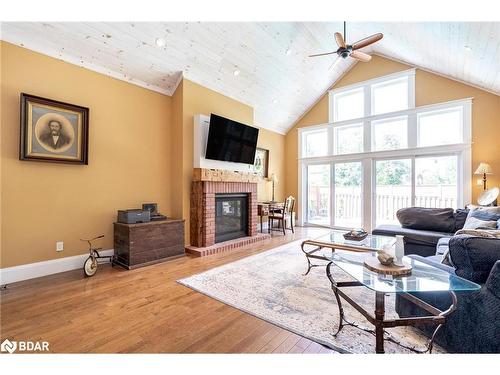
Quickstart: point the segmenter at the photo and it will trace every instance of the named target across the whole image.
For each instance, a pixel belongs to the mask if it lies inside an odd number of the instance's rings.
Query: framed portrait
[[[264,178],[268,178],[268,174],[269,154],[269,150],[260,148],[257,148],[256,151],[254,165],[254,173],[257,173],[259,176]]]
[[[88,165],[88,130],[89,112],[88,108],[22,93],[21,98],[20,151],[19,160],[80,164]]]

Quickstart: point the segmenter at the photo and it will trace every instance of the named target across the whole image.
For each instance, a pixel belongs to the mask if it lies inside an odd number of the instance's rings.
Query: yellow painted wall
[[[170,187],[170,198],[172,210],[172,216],[178,218],[182,217],[183,213],[183,203],[182,199],[183,191],[183,170],[182,166],[183,160],[183,90],[184,82],[181,81],[172,97],[171,114],[171,147],[170,162],[171,174]],[[187,232],[188,225],[187,221],[185,230]]]
[[[100,243],[105,249],[113,247],[113,224],[118,209],[139,207],[142,202],[157,202],[161,212],[172,217],[183,217],[186,221],[186,243],[189,244],[189,203],[193,164],[193,115],[215,113],[253,126],[253,108],[187,80],[183,80],[172,97],[153,92],[2,41],[0,47],[1,91],[0,162],[1,226],[1,268],[81,254],[87,249],[78,239],[105,233],[106,238]],[[85,166],[18,161],[19,129],[19,96],[21,92],[90,107],[89,136],[89,165]],[[285,189],[284,164],[285,136],[261,128],[258,146],[270,150],[270,173],[276,173],[280,181],[276,187],[276,199],[283,199]],[[260,182],[258,189],[259,199],[266,200],[270,198],[270,183]],[[65,251],[55,252],[55,241],[64,241]]]
[[[1,192],[1,267],[5,267],[75,255],[84,253],[86,248],[79,238],[105,234],[106,238],[101,243],[104,248],[113,248],[113,223],[118,209],[138,207],[143,202],[158,202],[161,212],[171,215],[170,192],[170,144],[171,98],[7,43],[1,42]],[[18,161],[20,96],[21,92],[90,107],[89,136],[89,166]],[[58,253],[54,250],[56,241],[64,241],[65,250]]]
[[[416,106],[420,106],[464,98],[473,97],[472,116],[472,164],[473,172],[481,160],[490,163],[495,174],[487,177],[489,186],[500,186],[500,114],[500,96],[473,87],[432,73],[417,69],[416,74]],[[299,128],[328,122],[328,97],[326,93],[318,103],[311,108],[286,135],[286,191],[298,196],[298,156],[297,129]],[[369,63],[358,63],[331,88],[337,88],[411,68],[410,66],[379,56],[375,55]],[[471,176],[473,202],[483,189],[476,185],[476,180],[480,176]]]
[[[285,163],[285,136],[262,128],[260,128],[259,135],[258,147],[270,150],[269,157],[269,177],[274,173],[278,180],[275,184],[275,201],[283,201],[285,197],[288,193],[285,189],[286,182]],[[258,201],[269,201],[272,197],[272,183],[267,180],[263,179],[259,182],[258,189]]]
[[[178,189],[173,190],[172,202],[175,206],[182,205],[182,217],[186,219],[186,244],[190,243],[189,229],[190,207],[190,192],[192,180],[193,162],[193,128],[194,116],[198,114],[208,115],[214,113],[250,125],[259,126],[253,122],[253,108],[247,105],[188,80],[184,79],[174,95],[174,104],[178,95],[183,97],[182,106],[173,105],[173,112],[182,110],[182,124],[175,122],[173,126],[183,133],[182,137],[176,136],[182,146],[182,151],[176,152],[174,168],[182,168],[182,178],[178,184],[183,185]],[[270,173],[276,173],[282,183],[276,185],[276,199],[283,199],[285,183],[282,174],[284,167],[284,136],[261,128],[259,135],[259,147],[270,149]],[[258,197],[266,201],[270,195],[268,183],[261,182],[258,187]],[[179,115],[174,113],[173,118]],[[174,176],[177,171],[173,171]]]

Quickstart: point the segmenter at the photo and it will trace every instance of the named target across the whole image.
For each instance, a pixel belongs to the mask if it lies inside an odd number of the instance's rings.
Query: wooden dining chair
[[[270,207],[269,211],[268,222],[268,232],[271,233],[271,230],[277,230],[281,231],[282,229],[284,235],[286,235],[286,229],[291,230],[293,234],[294,232],[293,220],[295,199],[293,196],[288,196],[283,204],[284,205]],[[274,220],[278,220],[278,228],[274,229],[273,226]],[[291,227],[287,228],[286,224],[288,218],[290,222],[290,226]],[[281,229],[279,228],[281,223]]]

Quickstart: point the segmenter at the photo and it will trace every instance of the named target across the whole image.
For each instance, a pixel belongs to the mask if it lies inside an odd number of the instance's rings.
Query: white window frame
[[[332,195],[330,202],[334,205],[334,163],[361,161],[363,170],[363,184],[362,188],[363,204],[363,227],[368,231],[372,230],[375,223],[375,187],[374,183],[375,175],[374,165],[375,160],[388,159],[412,159],[412,179],[414,178],[415,158],[421,156],[436,156],[457,155],[458,164],[457,173],[457,205],[462,208],[467,203],[471,202],[471,188],[472,172],[471,168],[472,120],[472,98],[468,98],[415,107],[415,68],[405,71],[344,87],[330,91],[329,119],[333,120],[333,93],[348,91],[354,88],[364,87],[365,93],[364,107],[365,117],[336,122],[331,122],[298,129],[298,147],[299,151],[298,166],[299,211],[298,224],[307,224],[306,200],[307,196],[307,164],[331,163],[331,185]],[[418,147],[417,115],[423,113],[449,109],[457,107],[462,107],[462,143],[423,147]],[[406,74],[409,78],[409,109],[375,115],[371,115],[371,85],[388,80],[392,80]],[[385,119],[400,116],[408,116],[408,148],[393,150],[371,151],[371,121]],[[333,135],[335,127],[357,124],[363,122],[364,151],[360,153],[335,155]],[[301,151],[303,134],[307,132],[328,128],[328,154],[323,156],[308,158],[304,157]],[[330,207],[332,227],[334,227],[335,207]],[[414,199],[414,184],[412,180],[412,199]]]
[[[408,109],[415,108],[415,78],[416,68],[410,69],[383,76],[335,89],[329,90],[329,123],[335,123],[335,116],[334,116],[336,108],[335,96],[357,90],[363,87],[364,95],[364,116],[361,118],[345,120],[343,122],[358,120],[358,122],[362,119],[373,116],[384,116],[386,113],[376,115],[372,115],[372,111],[371,109],[373,104],[372,97],[372,86],[378,86],[384,83],[388,84],[392,81],[406,77],[408,80]],[[396,111],[396,113],[401,111]]]
[[[332,128],[333,136],[332,140],[335,136],[335,131],[342,128],[344,129],[361,126],[363,129],[363,140],[364,138],[364,123],[362,122],[359,122],[355,123],[351,123],[346,125],[336,126]],[[333,154],[336,155],[347,155],[345,154],[338,154],[337,145],[336,141],[334,139],[332,143],[333,145]],[[363,143],[363,149],[364,147],[364,141]]]
[[[332,90],[329,93],[329,97],[330,103],[329,107],[332,108],[329,119],[330,123],[335,121],[334,113],[338,112],[338,102],[335,100],[340,97],[349,95],[353,92],[362,92],[365,99],[363,105],[364,110],[363,111],[364,115],[366,115],[366,111],[367,107],[366,102],[366,93],[362,86],[356,86],[354,87],[348,86],[348,89],[344,89]],[[346,119],[342,121],[347,121]]]
[[[370,121],[371,133],[374,133],[374,130],[378,122],[379,123],[397,121],[402,119],[406,119],[406,131],[407,137],[406,141],[407,147],[399,148],[397,149],[405,149],[409,148],[409,141],[410,135],[409,137],[410,132],[409,130],[410,126],[409,121],[410,123],[410,119],[409,116],[405,115],[401,115],[401,116],[390,117],[386,117],[381,119],[375,120]],[[376,152],[375,151],[375,137],[371,137],[370,151]],[[382,151],[384,150],[379,150]]]
[[[419,127],[420,125],[419,121],[420,117],[425,116],[431,114],[439,114],[450,113],[454,112],[458,109],[461,109],[460,114],[460,122],[461,126],[460,131],[463,137],[470,137],[470,134],[465,134],[463,126],[464,126],[464,115],[465,115],[463,107],[459,106],[453,107],[446,106],[442,107],[437,105],[437,108],[431,109],[424,111],[418,113],[415,120],[416,122],[416,146],[420,144],[420,131]]]
[[[406,79],[407,83],[407,99],[408,107],[405,109],[413,108],[415,107],[414,84],[415,72],[415,68],[410,70],[398,73],[390,78],[387,78],[387,76],[380,78],[383,80],[379,82],[369,82],[370,90],[370,115],[374,115],[373,111],[374,107],[374,97],[373,93],[374,89],[379,88],[386,86],[392,85],[394,82],[399,81]]]

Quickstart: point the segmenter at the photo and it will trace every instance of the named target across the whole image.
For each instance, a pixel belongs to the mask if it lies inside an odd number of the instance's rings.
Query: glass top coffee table
[[[393,276],[381,274],[367,269],[364,265],[365,260],[376,256],[376,249],[395,240],[393,237],[373,236],[364,240],[366,244],[352,245],[350,241],[346,242],[339,239],[343,232],[339,231],[333,231],[326,236],[313,240],[304,241],[301,247],[307,257],[309,267],[306,274],[313,268],[320,265],[312,265],[309,258],[327,261],[326,272],[336,299],[339,310],[339,326],[334,336],[338,335],[343,327],[347,325],[360,328],[355,324],[346,320],[342,305],[341,297],[367,319],[374,327],[377,353],[384,353],[384,329],[399,326],[413,326],[419,324],[432,324],[437,325],[425,350],[420,352],[431,352],[436,334],[445,322],[449,315],[455,311],[457,306],[457,298],[455,292],[472,292],[480,289],[479,285],[457,276],[437,267],[409,257],[404,257],[403,262],[412,266],[411,274],[403,276]],[[426,316],[410,317],[395,319],[385,319],[385,299],[386,295],[396,293],[414,303],[430,314]],[[451,293],[452,303],[447,310],[442,311],[416,297],[410,293],[419,292],[437,292],[439,291]],[[363,286],[375,292],[375,310],[373,314],[347,294],[345,288]],[[336,266],[353,279],[352,281],[336,281],[331,272],[331,266]],[[313,246],[313,250],[308,250],[307,246]]]

